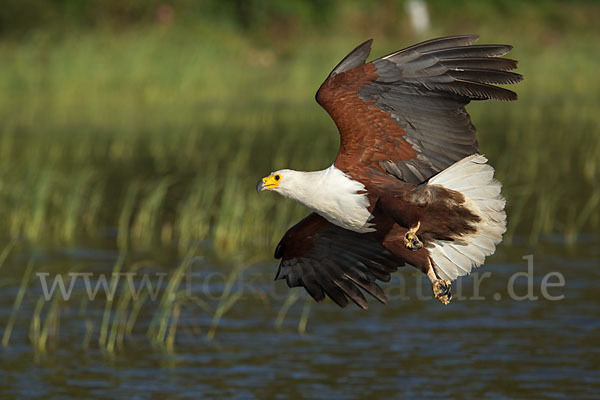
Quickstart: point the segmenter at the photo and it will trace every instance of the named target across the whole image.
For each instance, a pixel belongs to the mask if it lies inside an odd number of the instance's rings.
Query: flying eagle
[[[479,38],[475,34],[437,38],[423,42],[366,63],[372,40],[360,44],[338,64],[318,90],[316,100],[332,117],[340,133],[340,147],[334,163],[328,169],[308,172],[285,169],[272,173],[258,182],[257,191],[270,190],[298,201],[313,212],[287,231],[275,249],[275,258],[282,259],[275,279],[286,279],[289,287],[303,286],[315,300],[320,301],[327,295],[340,306],[346,306],[349,299],[362,308],[368,308],[362,289],[383,303],[387,296],[375,281],[390,281],[390,274],[406,263],[418,268],[430,278],[434,296],[445,305],[451,301],[451,282],[483,264],[485,257],[493,254],[506,229],[505,201],[501,194],[501,184],[493,178],[494,170],[479,152],[476,131],[464,107],[472,100],[496,99],[508,101],[517,99],[516,93],[493,84],[513,84],[522,80],[522,76],[509,71],[516,68],[517,61],[500,57],[512,50],[510,45],[471,45]]]

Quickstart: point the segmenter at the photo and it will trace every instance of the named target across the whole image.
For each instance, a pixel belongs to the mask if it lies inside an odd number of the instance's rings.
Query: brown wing
[[[312,213],[287,231],[275,250],[275,258],[282,259],[275,279],[286,279],[289,287],[303,286],[315,300],[322,301],[326,295],[342,307],[346,307],[349,298],[360,307],[366,310],[367,302],[360,289],[369,293],[382,303],[386,303],[387,298],[384,292],[375,282],[378,280],[386,282],[390,280],[391,273],[404,264],[403,261],[392,255],[378,242],[368,234],[361,234],[347,230],[332,224],[316,213]]]
[[[464,107],[471,101],[489,99],[516,100],[515,92],[492,85],[515,83],[523,79],[521,75],[507,71],[516,68],[517,61],[497,57],[508,53],[512,47],[507,45],[470,45],[478,38],[475,34],[438,38],[418,44],[364,64],[370,50],[371,40],[360,45],[337,66],[322,85],[316,95],[317,100],[335,121],[341,136],[340,147],[335,166],[346,172],[356,168],[374,168],[410,183],[420,183],[466,156],[477,152],[476,131]]]

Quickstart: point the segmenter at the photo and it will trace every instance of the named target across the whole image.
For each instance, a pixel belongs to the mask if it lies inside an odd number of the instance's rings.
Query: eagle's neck
[[[280,191],[282,195],[293,199],[322,216],[330,222],[349,230],[363,233],[375,230],[369,222],[372,216],[368,209],[369,203],[365,187],[362,183],[352,179],[333,165],[325,170],[307,172],[299,171],[293,171],[292,182]]]

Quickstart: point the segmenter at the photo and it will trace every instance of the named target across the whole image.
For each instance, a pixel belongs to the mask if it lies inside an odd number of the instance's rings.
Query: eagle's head
[[[301,186],[305,179],[303,179],[305,174],[300,171],[296,171],[287,169],[283,169],[272,173],[258,181],[257,186],[256,185],[257,192],[261,192],[267,190],[275,191],[287,197],[293,197],[294,192]]]

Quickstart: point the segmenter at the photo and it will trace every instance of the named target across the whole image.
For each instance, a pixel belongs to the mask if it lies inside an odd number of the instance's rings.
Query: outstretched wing
[[[382,303],[386,303],[387,297],[381,288],[376,284],[376,280],[387,282],[398,267],[404,265],[403,261],[389,253],[382,245],[369,235],[353,232],[334,225],[315,213],[312,213],[287,231],[275,250],[275,258],[282,259],[275,279],[286,279],[289,287],[303,286],[315,300],[322,301],[326,295],[342,307],[346,307],[349,299],[365,310],[368,303],[360,289],[366,291]]]
[[[509,52],[512,47],[507,45],[470,45],[479,38],[474,34],[433,39],[393,53],[365,64],[372,41],[367,41],[356,48],[334,69],[317,93],[316,98],[335,121],[341,136],[340,148],[335,163],[336,167],[346,172],[358,168],[366,169],[370,168],[393,175],[409,183],[421,183],[464,157],[477,152],[476,131],[464,107],[471,101],[489,99],[516,100],[515,92],[493,85],[517,83],[523,76],[508,71],[517,67],[516,61],[499,57]]]

